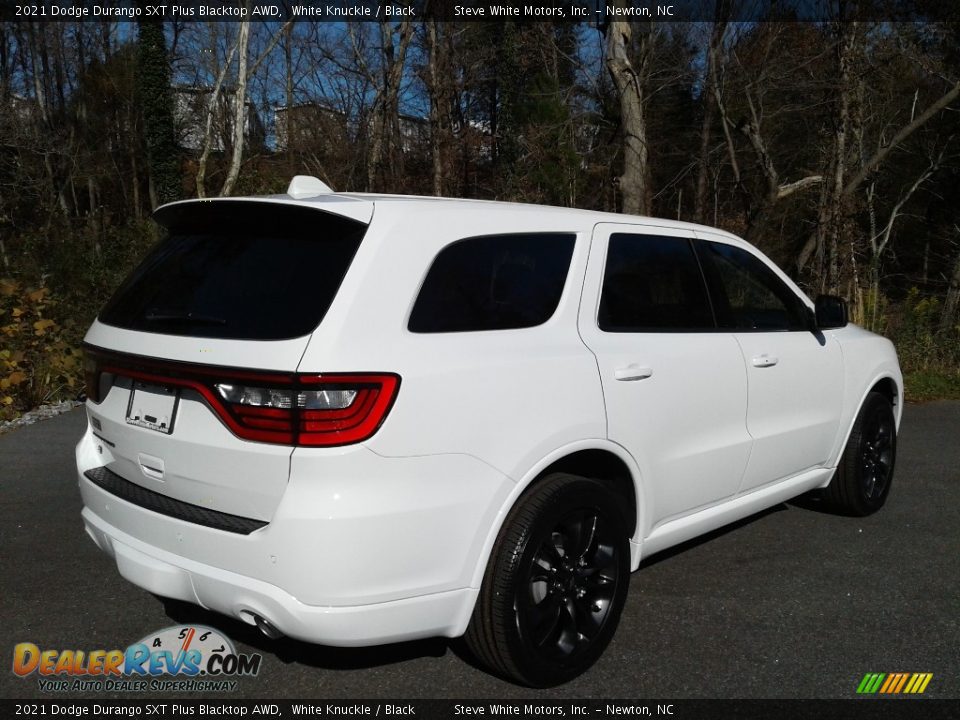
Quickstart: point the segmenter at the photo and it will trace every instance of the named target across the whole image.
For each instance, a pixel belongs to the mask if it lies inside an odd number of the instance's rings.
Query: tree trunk
[[[413,34],[412,21],[406,18],[397,28],[398,36],[394,45],[394,30],[388,21],[380,21],[382,68],[380,84],[374,105],[368,156],[368,190],[392,188],[398,177],[401,160],[398,154],[402,152],[402,139],[399,123],[399,92],[405,66],[406,53]]]
[[[437,21],[431,18],[427,23],[429,63],[430,129],[430,141],[432,168],[432,192],[434,196],[443,196],[443,186],[442,127],[442,108],[444,104],[445,96],[441,88],[442,81],[439,69],[442,42],[438,37],[438,30]]]
[[[651,210],[651,187],[648,148],[646,109],[646,83],[650,62],[651,36],[649,32],[642,33],[638,39],[638,68],[634,67],[629,55],[632,48],[633,26],[628,20],[612,20],[606,27],[605,64],[616,89],[619,99],[623,137],[623,172],[618,179],[624,213],[648,215]],[[616,0],[615,5],[620,8],[625,8],[625,0]]]
[[[207,164],[212,149],[213,137],[213,127],[222,86],[228,71],[238,47],[238,41],[231,46],[225,61],[218,74],[207,104],[203,145],[198,164],[196,179],[196,190],[198,198],[204,198],[206,194],[205,183]]]
[[[294,164],[293,144],[291,134],[294,111],[294,93],[292,47],[292,34],[294,26],[292,22],[286,28],[284,44],[285,78],[285,98],[287,111],[287,128],[286,155],[289,173],[293,174]]]
[[[700,134],[700,153],[694,205],[694,218],[696,222],[705,222],[708,200],[708,186],[710,163],[710,144],[717,108],[719,55],[726,32],[729,9],[729,0],[716,0],[714,21],[707,53],[707,69],[701,96],[704,114]]]
[[[960,303],[960,251],[959,249],[954,262],[953,270],[946,296],[939,324],[939,330],[945,333],[950,331],[957,323],[957,310]],[[959,234],[960,232],[960,227],[955,226]]]
[[[237,83],[233,100],[232,150],[230,163],[224,183],[219,194],[223,197],[230,195],[239,176],[242,160],[246,128],[247,112],[246,106],[248,71],[248,51],[250,28],[250,21],[243,21],[240,26],[238,41],[238,62]]]

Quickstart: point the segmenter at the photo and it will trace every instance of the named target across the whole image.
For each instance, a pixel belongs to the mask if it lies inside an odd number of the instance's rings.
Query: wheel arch
[[[508,515],[517,502],[541,480],[553,472],[565,472],[592,478],[609,485],[624,501],[624,505],[628,510],[627,522],[630,527],[630,538],[632,546],[631,569],[635,569],[636,562],[639,558],[639,537],[643,523],[643,490],[640,480],[640,473],[635,461],[623,447],[607,440],[597,439],[573,443],[554,450],[529,469],[518,481],[514,489],[502,504],[495,521],[489,528],[472,575],[471,587],[480,587],[492,549]]]
[[[899,417],[901,402],[901,389],[893,378],[890,375],[882,377],[875,381],[868,391],[861,397],[860,406],[870,392],[878,392],[886,397],[890,401],[899,422]]]
[[[896,427],[898,432],[902,414],[903,400],[903,391],[902,382],[890,372],[881,372],[867,383],[858,398],[856,403],[852,405],[850,415],[844,418],[844,432],[838,439],[838,443],[831,454],[830,467],[836,467],[839,463],[848,442],[861,409],[868,396],[871,392],[878,392],[886,397],[893,405]],[[824,485],[829,484],[829,479]]]

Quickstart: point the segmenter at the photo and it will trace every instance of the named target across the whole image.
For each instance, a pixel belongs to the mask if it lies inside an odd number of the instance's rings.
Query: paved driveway
[[[617,636],[600,662],[585,676],[542,697],[623,698],[800,697],[849,698],[866,672],[933,672],[926,697],[960,698],[960,402],[906,407],[895,483],[886,509],[866,520],[836,517],[799,504],[781,505],[729,528],[650,559],[632,578],[630,595]],[[368,649],[323,648],[289,640],[271,641],[239,622],[194,608],[162,601],[119,578],[111,560],[98,551],[82,530],[72,453],[86,421],[80,410],[0,436],[0,564],[3,667],[10,668],[13,644],[29,640],[42,648],[121,649],[151,632],[180,622],[201,622],[219,628],[235,640],[240,651],[264,654],[260,676],[242,681],[234,697],[345,698],[534,698],[538,692],[516,687],[475,668],[458,642],[435,640]],[[0,669],[0,697],[39,697],[36,676],[22,680]]]

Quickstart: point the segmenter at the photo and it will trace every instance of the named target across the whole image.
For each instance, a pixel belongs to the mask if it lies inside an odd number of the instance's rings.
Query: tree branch
[[[814,185],[820,185],[823,181],[823,175],[811,175],[791,183],[787,183],[779,185],[777,190],[776,199],[779,200],[789,196],[795,192],[802,190]]]
[[[889,143],[879,148],[854,175],[847,183],[843,190],[845,197],[853,194],[866,177],[881,163],[894,148],[960,96],[960,82],[957,82],[952,88],[895,134]]]

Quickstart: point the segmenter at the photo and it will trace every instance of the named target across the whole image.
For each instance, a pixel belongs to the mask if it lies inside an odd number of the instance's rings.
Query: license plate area
[[[126,423],[167,434],[171,433],[173,428],[180,397],[179,389],[140,381],[134,381],[131,390],[126,415]]]

